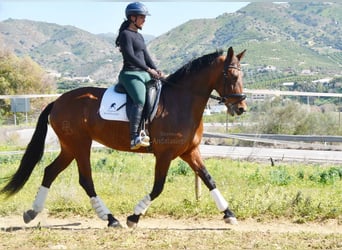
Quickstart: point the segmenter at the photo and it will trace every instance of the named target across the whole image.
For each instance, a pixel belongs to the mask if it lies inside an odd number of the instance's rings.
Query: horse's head
[[[219,78],[218,84],[216,86],[215,90],[219,93],[220,97],[220,102],[225,104],[227,108],[227,112],[233,116],[235,114],[240,115],[247,110],[247,106],[245,100],[246,96],[243,93],[243,72],[241,71],[240,62],[246,51],[246,49],[237,55],[235,55],[232,47],[230,47],[227,52],[227,55],[224,60],[223,65],[223,76]]]

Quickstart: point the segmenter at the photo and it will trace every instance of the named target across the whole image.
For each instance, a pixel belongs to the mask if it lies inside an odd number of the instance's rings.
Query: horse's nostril
[[[239,116],[240,115],[244,113],[245,112],[246,112],[245,108],[241,107],[237,109],[236,112]]]

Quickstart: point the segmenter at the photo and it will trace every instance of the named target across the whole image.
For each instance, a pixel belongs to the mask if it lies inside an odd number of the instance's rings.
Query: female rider
[[[142,116],[143,108],[145,103],[146,91],[145,84],[153,78],[158,79],[162,77],[162,73],[157,69],[148,52],[142,35],[137,30],[141,30],[145,22],[146,16],[150,15],[145,5],[139,2],[135,2],[127,5],[125,12],[127,20],[122,23],[116,41],[116,46],[119,47],[123,57],[123,67],[119,75],[119,82],[123,84],[128,94],[133,99],[133,106],[129,117],[130,123],[131,149],[134,150],[143,147],[148,147],[150,138],[144,133],[138,133],[139,126]]]

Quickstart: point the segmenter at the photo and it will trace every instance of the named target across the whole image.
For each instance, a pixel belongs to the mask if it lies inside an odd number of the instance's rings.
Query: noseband
[[[226,94],[222,96],[220,96],[210,95],[210,98],[214,99],[219,101],[219,104],[223,104],[227,102],[229,99],[233,98],[238,99],[237,101],[229,105],[231,106],[236,104],[246,99],[246,95],[244,94]],[[228,79],[228,75],[227,73],[228,69],[235,69],[239,71],[241,71],[241,68],[235,65],[227,65],[225,62],[225,66],[223,71],[224,83],[224,92],[227,93],[227,88],[229,84]]]

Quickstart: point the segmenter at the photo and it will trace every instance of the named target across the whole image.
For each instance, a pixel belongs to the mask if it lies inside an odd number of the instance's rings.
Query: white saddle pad
[[[126,94],[118,93],[114,91],[114,86],[110,86],[105,92],[101,101],[100,107],[99,111],[101,118],[108,120],[123,121],[129,121],[126,112],[126,101],[127,99]]]

